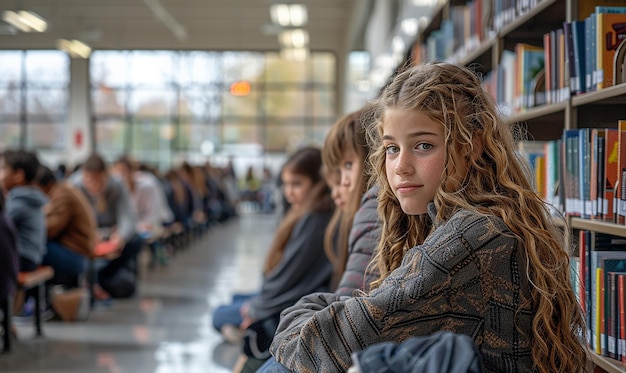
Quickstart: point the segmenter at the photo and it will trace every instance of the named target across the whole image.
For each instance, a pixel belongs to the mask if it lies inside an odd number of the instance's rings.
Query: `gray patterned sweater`
[[[467,211],[459,211],[448,221],[436,227],[423,244],[408,251],[399,267],[379,287],[367,296],[351,298],[334,294],[318,293],[303,297],[293,306],[283,311],[280,324],[271,347],[271,353],[277,360],[292,371],[303,372],[344,372],[351,366],[351,353],[376,343],[386,341],[401,342],[412,336],[428,335],[440,330],[446,330],[471,336],[483,354],[485,372],[527,372],[533,369],[530,347],[533,341],[531,328],[534,310],[520,306],[530,297],[530,287],[525,271],[525,256],[519,241],[499,218],[480,215]],[[432,219],[435,212],[432,203],[428,208]]]

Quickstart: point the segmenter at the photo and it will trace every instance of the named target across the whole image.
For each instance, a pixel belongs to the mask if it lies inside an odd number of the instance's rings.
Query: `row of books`
[[[517,43],[513,51],[503,50],[501,57],[501,62],[496,69],[488,73],[483,80],[484,87],[495,99],[502,113],[508,115],[546,103],[545,89],[540,84],[544,72],[545,60],[543,48],[534,46],[524,43]]]
[[[480,43],[495,35],[504,27],[520,16],[525,14],[538,4],[541,0],[471,0],[462,5],[451,6],[448,17],[442,20],[440,28],[430,33],[421,47],[419,52],[414,54],[428,61],[456,61],[470,53],[478,47]]]
[[[486,88],[494,97],[505,114],[518,112],[547,103],[555,103],[567,100],[570,96],[601,89],[614,85],[613,75],[616,67],[615,57],[618,47],[626,37],[626,7],[617,7],[597,6],[592,14],[583,21],[564,22],[563,27],[543,35],[543,45],[539,46],[522,43],[517,43],[513,51],[503,50],[498,68],[486,75],[484,83]]]
[[[549,34],[548,38],[563,34],[562,40],[556,40],[556,43],[566,43],[561,53],[565,52],[565,56],[555,56],[553,60],[556,67],[560,67],[569,69],[569,85],[571,94],[579,94],[597,90],[614,85],[613,75],[615,70],[615,63],[614,58],[619,46],[626,37],[626,7],[604,6],[596,6],[593,13],[584,19],[565,23],[563,28]],[[567,64],[561,63],[564,58]]]
[[[572,280],[576,295],[585,315],[587,327],[588,344],[592,350],[601,355],[626,362],[626,238],[586,231],[579,231],[578,240],[579,256],[572,258]]]
[[[526,141],[519,144],[519,152],[528,162],[534,179],[537,192],[543,199],[560,209],[566,215],[599,220],[621,224],[626,224],[626,120],[619,120],[616,128],[600,128],[564,129],[562,139],[550,141]]]

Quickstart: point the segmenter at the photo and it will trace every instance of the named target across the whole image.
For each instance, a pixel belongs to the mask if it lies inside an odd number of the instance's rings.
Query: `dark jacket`
[[[398,373],[479,373],[483,372],[480,354],[473,341],[469,336],[442,331],[426,336],[412,337],[400,344],[385,342],[371,346],[364,350],[353,354],[353,369],[360,373],[377,373],[381,372]]]
[[[351,296],[356,289],[363,290],[368,290],[370,282],[376,279],[367,269],[380,239],[382,223],[379,218],[377,211],[377,201],[378,187],[374,186],[367,191],[363,196],[360,207],[355,214],[348,242],[348,246],[349,254],[345,270],[335,293],[339,295],[344,295]]]
[[[249,316],[254,320],[264,319],[280,312],[285,308],[292,305],[304,295],[318,291],[328,291],[333,268],[324,251],[323,240],[325,230],[333,211],[306,213],[297,221],[286,244],[282,260],[272,271],[263,278],[260,294],[250,301]]]
[[[44,212],[43,207],[47,202],[47,198],[39,188],[30,186],[19,186],[11,189],[8,194],[6,202],[6,212],[8,216],[12,221],[18,233],[18,252],[19,256],[27,259],[39,265],[46,252],[46,246],[47,236]]]
[[[18,265],[17,242],[18,238],[16,229],[11,221],[4,213],[0,213],[0,299],[3,300],[7,299],[7,296],[13,293],[16,287],[17,275],[19,269]]]

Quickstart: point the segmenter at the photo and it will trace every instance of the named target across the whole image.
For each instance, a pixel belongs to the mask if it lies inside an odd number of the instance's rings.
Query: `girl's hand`
[[[241,308],[240,310],[240,314],[243,320],[240,326],[241,329],[245,329],[251,324],[255,321],[249,317],[249,310],[250,308],[249,303],[244,303]]]

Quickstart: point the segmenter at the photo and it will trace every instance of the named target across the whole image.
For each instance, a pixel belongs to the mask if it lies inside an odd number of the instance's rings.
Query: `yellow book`
[[[548,200],[546,184],[546,163],[544,157],[537,157],[535,161],[536,162],[535,167],[535,180],[537,191],[540,197],[545,200]]]
[[[596,283],[595,296],[596,308],[597,312],[593,316],[595,317],[594,328],[593,335],[594,333],[595,342],[594,344],[596,353],[602,355],[602,340],[601,336],[602,324],[602,317],[604,305],[603,292],[603,268],[596,268]]]

